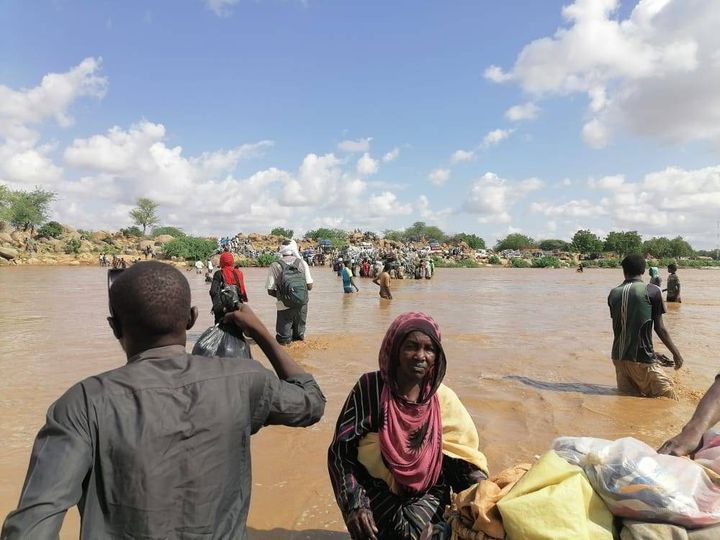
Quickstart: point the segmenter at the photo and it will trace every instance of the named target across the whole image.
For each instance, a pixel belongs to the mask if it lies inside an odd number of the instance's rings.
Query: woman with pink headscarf
[[[441,343],[440,329],[435,321],[425,314],[410,312],[398,316],[387,331],[379,353],[379,371],[364,374],[355,385],[339,415],[334,438],[328,453],[328,468],[336,499],[353,540],[437,539],[448,538],[450,532],[443,520],[443,512],[450,499],[450,491],[459,492],[487,476],[487,461],[478,450],[478,434],[469,414],[452,390],[442,384],[446,368],[446,359]]]

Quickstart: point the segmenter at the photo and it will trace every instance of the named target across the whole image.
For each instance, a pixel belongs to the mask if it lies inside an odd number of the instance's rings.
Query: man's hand
[[[681,355],[679,353],[674,355],[673,354],[674,365],[675,363],[674,368],[675,370],[679,370],[683,365],[684,361]]]
[[[685,428],[681,433],[665,442],[658,450],[658,453],[676,456],[691,456],[700,449],[702,442],[702,437],[703,433],[698,431]]]
[[[247,304],[244,303],[239,305],[239,309],[238,309],[225,315],[223,321],[229,324],[234,324],[246,333],[250,337],[256,340],[260,334],[264,332],[267,333],[267,330],[263,324],[253,311]]]
[[[350,513],[347,522],[347,527],[352,539],[355,540],[377,540],[377,534],[378,530],[375,524],[371,509],[361,508]]]

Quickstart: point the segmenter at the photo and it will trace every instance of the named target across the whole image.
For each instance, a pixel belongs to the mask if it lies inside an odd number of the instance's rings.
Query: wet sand
[[[449,362],[446,383],[456,391],[474,418],[492,472],[543,453],[556,436],[585,435],[611,439],[632,435],[656,446],[682,426],[720,366],[712,353],[720,296],[717,270],[681,270],[684,305],[670,305],[665,321],[686,362],[678,377],[682,387],[680,402],[616,396],[614,374],[609,355],[612,333],[606,299],[609,289],[621,281],[621,271],[593,269],[579,275],[573,270],[496,269],[440,269],[432,281],[392,281],[393,301],[381,300],[372,281],[358,278],[359,294],[343,295],[339,278],[326,268],[315,268],[306,342],[290,346],[293,355],[316,376],[327,397],[326,417],[317,425],[304,430],[270,427],[253,437],[253,493],[248,525],[251,539],[349,539],[333,497],[324,462],[338,412],[355,380],[363,373],[377,368],[377,353],[384,331],[396,315],[407,310],[427,311],[439,321]],[[124,357],[105,322],[107,303],[105,270],[99,268],[23,267],[0,270],[0,423],[0,519],[15,507],[26,471],[31,445],[49,404],[74,383],[87,376],[123,365]],[[269,327],[274,329],[274,301],[264,292],[265,269],[246,269],[245,276],[252,307]],[[202,313],[188,340],[194,341],[210,323],[208,287],[200,276],[188,271],[194,302]],[[78,538],[77,511],[69,512],[60,538]],[[252,352],[264,361],[258,347]]]

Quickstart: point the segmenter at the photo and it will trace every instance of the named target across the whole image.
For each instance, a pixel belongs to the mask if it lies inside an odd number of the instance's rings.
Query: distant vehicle
[[[428,246],[429,250],[432,251],[441,251],[442,248],[438,242],[430,242]]]
[[[320,240],[318,246],[321,251],[326,253],[332,250],[332,242],[329,240],[322,239],[324,240]]]
[[[476,259],[484,259],[488,258],[488,255],[487,250],[483,249],[480,249],[476,250],[475,255]]]

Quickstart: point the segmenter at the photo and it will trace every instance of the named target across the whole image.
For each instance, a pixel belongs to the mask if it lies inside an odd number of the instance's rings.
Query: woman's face
[[[437,353],[435,345],[431,338],[421,331],[412,331],[405,339],[400,347],[397,372],[398,380],[404,382],[420,383],[435,363]]]

